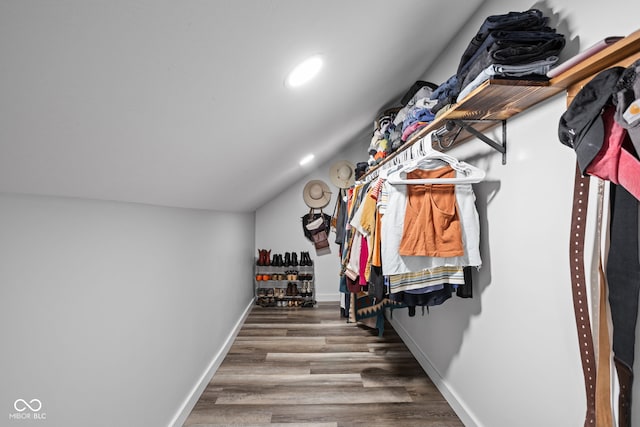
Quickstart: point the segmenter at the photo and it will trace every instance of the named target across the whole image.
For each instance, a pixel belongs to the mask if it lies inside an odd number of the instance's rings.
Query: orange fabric
[[[408,184],[407,189],[407,203],[402,237],[399,249],[400,256],[426,256],[447,257],[460,256],[464,255],[461,227],[455,195],[455,184]],[[407,179],[455,178],[456,173],[450,165],[441,168],[430,170],[417,170],[407,173]]]
[[[372,266],[381,267],[382,265],[381,250],[381,228],[382,222],[381,220],[383,215],[378,212],[376,216],[376,220],[374,236],[373,241],[373,248],[370,263]]]
[[[371,195],[372,189],[368,189],[367,193],[361,203],[362,214],[360,217],[360,225],[368,237],[369,237],[373,234],[375,225],[376,209],[376,199]]]
[[[598,343],[599,341],[597,360],[596,393],[596,427],[613,427],[613,421],[611,399],[611,344],[609,332],[608,315],[607,282],[602,267],[602,261],[599,262],[600,291],[599,306],[600,304],[598,331]]]

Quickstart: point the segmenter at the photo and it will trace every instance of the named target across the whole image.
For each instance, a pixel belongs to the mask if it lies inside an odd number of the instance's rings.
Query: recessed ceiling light
[[[316,55],[304,61],[294,68],[288,76],[286,80],[286,85],[290,87],[297,87],[306,83],[318,74],[322,66],[322,59],[320,56]]]
[[[313,160],[314,159],[314,155],[313,154],[309,154],[300,160],[299,164],[301,165],[299,166],[303,166],[307,164]]]

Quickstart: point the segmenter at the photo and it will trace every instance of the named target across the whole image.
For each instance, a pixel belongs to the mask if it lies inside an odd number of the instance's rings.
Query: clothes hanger
[[[407,162],[398,169],[389,174],[387,181],[391,185],[404,184],[412,185],[421,184],[456,184],[477,183],[483,181],[486,175],[485,171],[479,168],[436,150],[431,147],[427,148],[424,145],[425,138],[423,138],[416,149],[422,155]],[[405,179],[401,177],[401,174],[418,169],[422,166],[427,164],[431,160],[440,160],[450,165],[457,173],[456,178]]]
[[[389,174],[402,167],[403,165],[399,158],[398,157],[394,157],[391,162],[384,165],[383,164],[383,168],[379,171],[378,177],[383,180],[387,179]]]

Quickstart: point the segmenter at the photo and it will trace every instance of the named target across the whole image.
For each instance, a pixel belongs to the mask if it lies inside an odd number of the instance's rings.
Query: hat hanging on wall
[[[565,112],[560,119],[558,131],[560,142],[574,149],[581,172],[585,174],[587,166],[591,163],[602,148],[605,134],[604,123],[602,117],[603,108],[611,103],[611,99],[614,94],[616,85],[625,69],[621,67],[612,67],[598,74],[591,80],[577,93]]]
[[[340,188],[348,188],[352,186],[355,181],[355,166],[350,162],[346,160],[342,160],[333,164],[330,168],[330,178],[333,184]]]
[[[322,208],[328,205],[331,199],[331,192],[329,187],[323,180],[312,180],[307,182],[303,190],[303,198],[305,203],[311,208]]]

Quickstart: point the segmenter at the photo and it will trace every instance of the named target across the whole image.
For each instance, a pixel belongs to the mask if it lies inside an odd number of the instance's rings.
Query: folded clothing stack
[[[544,16],[540,10],[531,9],[523,12],[511,12],[487,17],[463,53],[456,73],[438,88],[431,97],[438,103],[430,110],[435,113],[447,105],[458,102],[488,78],[534,79],[548,80],[546,74],[558,60],[558,56],[566,43],[564,35],[557,33],[555,29],[548,26],[548,18]]]
[[[368,165],[375,165],[379,163],[390,154],[394,152],[416,132],[434,120],[435,115],[431,111],[431,106],[436,104],[430,100],[433,90],[438,86],[433,83],[420,80],[414,83],[400,100],[401,107],[395,107],[382,111],[374,123],[374,131],[368,152],[369,156]]]

